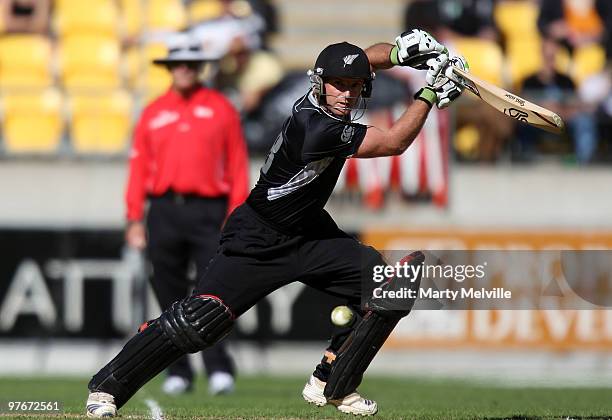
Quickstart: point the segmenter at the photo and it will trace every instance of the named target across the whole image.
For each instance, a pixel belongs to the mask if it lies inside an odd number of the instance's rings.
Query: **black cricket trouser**
[[[150,280],[155,294],[163,311],[174,302],[188,296],[193,285],[188,278],[188,271],[191,261],[195,264],[197,276],[201,275],[214,255],[219,243],[219,233],[227,212],[227,199],[177,195],[170,192],[158,197],[150,197],[150,205],[147,217],[147,229],[148,237],[147,252],[153,271]],[[201,352],[208,376],[214,371],[222,371],[234,374],[234,366],[223,341]],[[182,376],[191,381],[194,375],[187,354],[168,367],[168,374]]]
[[[364,245],[338,228],[327,212],[323,211],[299,234],[284,233],[266,223],[248,204],[243,204],[231,214],[221,235],[220,246],[197,285],[194,294],[208,294],[218,296],[232,310],[235,316],[240,316],[268,294],[281,287],[294,281],[299,281],[318,290],[347,299],[349,305],[359,307],[361,303],[362,279],[364,275],[371,275],[373,266],[385,264],[383,258],[374,248]],[[332,336],[330,349],[337,351],[351,329],[337,328]]]

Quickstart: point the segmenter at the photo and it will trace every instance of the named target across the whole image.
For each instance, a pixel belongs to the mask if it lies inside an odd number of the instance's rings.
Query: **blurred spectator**
[[[577,161],[582,164],[588,163],[593,159],[597,144],[596,124],[592,108],[579,101],[575,84],[568,76],[560,73],[555,68],[555,59],[558,49],[558,43],[551,39],[544,39],[542,45],[543,65],[540,71],[526,78],[523,83],[524,94],[527,98],[560,115],[568,125],[568,130],[574,142]],[[520,160],[528,160],[533,157],[532,151],[537,137],[543,135],[541,131],[520,123],[517,132],[518,137],[515,147],[515,159]]]
[[[261,32],[262,44],[262,48],[269,49],[269,40],[270,36],[279,33],[278,13],[275,5],[269,0],[249,0],[254,14],[260,16],[264,21],[264,26]]]
[[[449,37],[463,36],[484,38],[494,41],[497,39],[497,35],[493,19],[494,0],[437,0],[439,11],[443,30],[449,32]]]
[[[493,19],[493,12],[495,0],[414,0],[407,5],[404,14],[404,29],[418,28],[423,29],[433,34],[438,38],[447,40],[457,37],[479,37],[494,41],[498,38]]]
[[[608,65],[603,71],[588,78],[580,85],[579,94],[582,101],[590,107],[595,108],[598,126],[599,139],[605,141],[604,145],[607,147],[607,156],[600,156],[608,161],[612,158],[612,142],[609,140],[612,139],[612,62],[608,61]]]
[[[251,49],[245,41],[245,37],[236,37],[233,41],[228,54],[221,60],[218,72],[215,79],[215,87],[225,93],[242,113],[246,115],[256,110],[265,94],[282,80],[284,72],[278,59],[268,51]]]
[[[604,28],[604,32],[602,36],[602,42],[606,49],[606,56],[608,62],[612,61],[612,1],[608,0],[596,0],[596,8],[598,13],[602,20],[602,23]]]
[[[542,0],[540,14],[538,18],[538,26],[544,37],[549,37],[554,39],[561,43],[571,51],[577,47],[592,43],[597,43],[601,42],[604,31],[604,23],[601,18],[596,7],[595,0]],[[606,3],[610,0],[604,0]]]
[[[9,33],[13,32],[28,33],[47,33],[49,29],[51,0],[0,0],[0,6],[2,9],[2,18],[4,22],[4,30]]]
[[[214,17],[209,16],[201,21],[193,22],[190,30],[192,36],[198,39],[203,43],[203,47],[209,51],[213,47],[218,54],[223,55],[229,51],[233,41],[238,36],[246,34],[250,35],[244,38],[244,41],[250,49],[259,49],[262,45],[262,36],[265,31],[265,21],[261,16],[255,13],[249,3],[245,0],[218,0],[218,9]]]
[[[438,39],[442,38],[438,32],[441,25],[441,17],[439,9],[435,1],[433,0],[415,0],[408,3],[404,11],[403,28],[405,30],[409,30],[413,28],[418,28],[428,31]]]

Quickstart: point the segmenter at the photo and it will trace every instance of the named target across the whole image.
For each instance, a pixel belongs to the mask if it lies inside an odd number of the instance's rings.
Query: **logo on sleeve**
[[[343,68],[344,67],[348,66],[346,65],[351,65],[358,56],[358,54],[351,54],[353,55],[348,55],[343,58],[344,64]]]
[[[343,130],[341,136],[341,141],[344,143],[348,143],[352,139],[354,132],[354,127],[349,125],[346,125]]]

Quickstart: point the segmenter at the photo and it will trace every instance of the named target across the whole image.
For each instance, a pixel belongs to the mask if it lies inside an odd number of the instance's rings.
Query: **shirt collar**
[[[201,92],[204,90],[204,86],[199,86],[191,95],[186,98],[182,96],[177,92],[170,87],[166,93],[166,97],[174,103],[189,103],[195,98],[201,95]]]

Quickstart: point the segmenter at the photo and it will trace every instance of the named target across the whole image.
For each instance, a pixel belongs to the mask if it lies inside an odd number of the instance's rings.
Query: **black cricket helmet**
[[[370,98],[372,90],[372,82],[376,75],[370,69],[370,62],[364,50],[357,46],[346,42],[332,44],[323,49],[316,60],[314,68],[308,71],[314,97],[318,102],[320,97],[325,95],[324,88],[324,78],[338,77],[364,80],[364,84],[361,94],[362,98]]]

